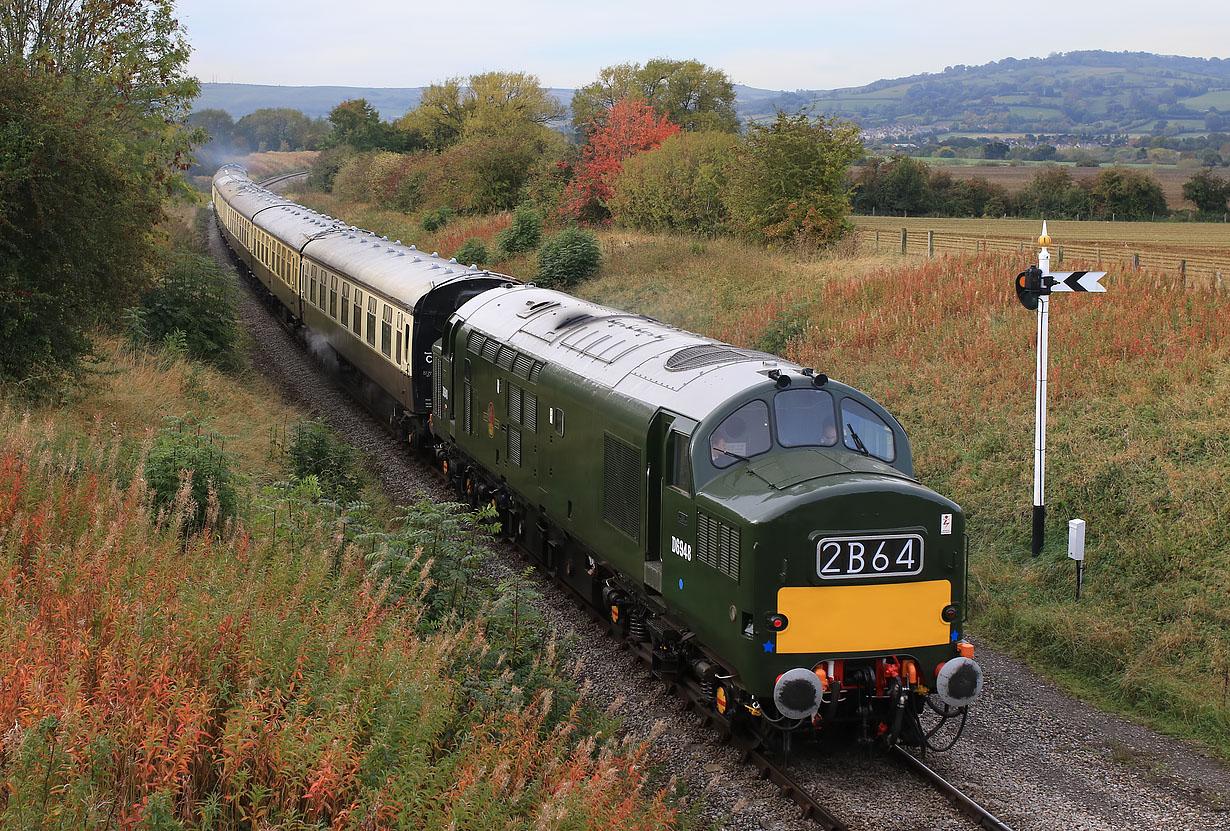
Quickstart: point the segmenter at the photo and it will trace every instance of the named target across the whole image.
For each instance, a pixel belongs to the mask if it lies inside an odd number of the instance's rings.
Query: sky
[[[1051,53],[1095,49],[1230,58],[1230,3],[1225,0],[1179,0],[1143,2],[1128,0],[1080,0],[1001,3],[991,0],[943,2],[842,2],[779,0],[606,0],[440,0],[428,3],[417,0],[177,0],[176,9],[194,49],[189,68],[202,82],[379,87],[414,87],[486,71],[525,71],[536,75],[544,87],[573,88],[592,82],[602,67],[652,58],[695,59],[725,71],[734,83],[774,90],[829,89],[1012,57],[1043,57]]]

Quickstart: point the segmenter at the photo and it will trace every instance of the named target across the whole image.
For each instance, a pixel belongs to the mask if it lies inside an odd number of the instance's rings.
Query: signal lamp
[[[788,627],[789,622],[785,615],[778,614],[771,614],[768,618],[769,626],[775,631],[781,631]]]
[[[948,605],[942,610],[941,617],[945,622],[950,623],[956,619],[957,615],[957,609],[955,605]]]

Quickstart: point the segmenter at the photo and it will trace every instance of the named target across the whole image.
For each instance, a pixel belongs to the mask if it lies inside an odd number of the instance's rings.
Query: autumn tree
[[[59,0],[13,0],[0,6],[0,378],[51,377],[70,371],[89,343],[86,331],[98,321],[114,320],[148,283],[157,266],[158,250],[153,228],[163,216],[163,199],[188,190],[183,177],[195,135],[186,122],[187,110],[200,85],[184,71],[190,50],[168,0],[105,0],[70,4]]]
[[[729,187],[727,201],[734,230],[745,238],[766,242],[795,242],[811,245],[829,245],[845,234],[850,206],[845,180],[848,166],[863,152],[857,125],[834,118],[811,119],[803,112],[791,115],[780,111],[772,122],[751,124],[728,172]]]
[[[601,223],[609,221],[611,214],[607,203],[613,194],[613,181],[622,170],[622,161],[635,154],[658,147],[666,138],[679,132],[681,128],[655,112],[653,108],[642,102],[626,100],[615,103],[601,115],[599,125],[593,129],[573,178],[564,191],[562,209],[565,214],[582,222]]]
[[[597,80],[577,90],[571,102],[572,124],[578,135],[586,135],[617,102],[631,100],[648,104],[659,114],[687,131],[737,132],[739,124],[734,104],[735,97],[733,84],[724,72],[696,61],[655,58],[645,64],[629,63],[602,68]]]

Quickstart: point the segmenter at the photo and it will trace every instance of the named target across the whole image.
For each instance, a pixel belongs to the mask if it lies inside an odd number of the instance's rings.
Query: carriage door
[[[405,316],[401,311],[397,311],[395,318],[395,362],[400,371],[399,381],[400,394],[399,398],[409,409],[417,409],[413,404],[411,396],[410,381],[411,358],[409,351],[408,327],[405,322]]]
[[[646,585],[661,593],[665,584],[675,583],[691,564],[696,541],[690,444],[696,421],[662,411],[655,419],[651,433],[647,522],[650,537],[647,548]]]

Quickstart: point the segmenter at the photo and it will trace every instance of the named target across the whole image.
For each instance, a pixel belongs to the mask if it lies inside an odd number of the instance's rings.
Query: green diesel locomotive
[[[666,677],[693,674],[718,714],[750,715],[786,731],[854,720],[890,740],[910,739],[908,713],[918,713],[932,689],[949,708],[964,708],[979,692],[982,675],[959,631],[966,595],[966,540],[962,510],[915,479],[908,440],[896,420],[862,392],[774,356],[735,347],[633,315],[532,286],[508,286],[481,293],[448,320],[434,352],[436,386],[433,426],[445,464],[472,500],[497,502],[507,527],[545,569],[608,614],[627,638],[652,644],[655,671]]]
[[[240,166],[226,165],[214,178],[215,213],[224,239],[284,321],[306,341],[359,379],[364,398],[419,450],[434,454],[460,494],[475,504],[495,504],[507,531],[549,573],[606,615],[624,638],[651,646],[655,673],[665,678],[691,678],[715,713],[788,736],[847,723],[859,724],[863,738],[932,745],[918,717],[928,703],[940,714],[963,713],[981,689],[981,672],[959,630],[966,607],[966,539],[961,508],[916,481],[908,440],[896,420],[865,394],[799,365],[425,253],[304,208],[253,184]]]

